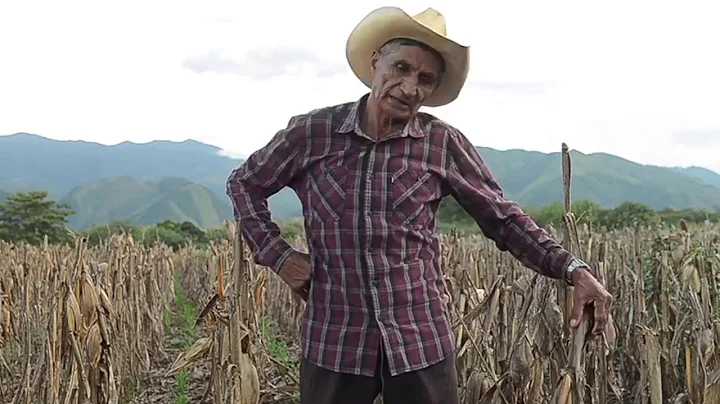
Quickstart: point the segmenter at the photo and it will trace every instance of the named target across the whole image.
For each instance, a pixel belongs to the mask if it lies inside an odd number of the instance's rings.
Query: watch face
[[[577,259],[574,259],[570,264],[566,272],[566,279],[569,283],[570,282],[572,278],[572,273],[579,267],[583,266],[584,264],[581,260]]]

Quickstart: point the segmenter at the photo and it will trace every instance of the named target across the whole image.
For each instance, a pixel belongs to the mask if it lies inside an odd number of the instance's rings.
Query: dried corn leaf
[[[99,325],[98,323],[94,323],[89,329],[86,341],[86,345],[91,368],[97,368],[101,357],[102,349],[102,342],[103,340]]]
[[[72,288],[68,288],[65,314],[66,322],[69,331],[74,333],[78,332],[81,328],[81,314],[80,307],[74,292]]]
[[[205,357],[211,349],[213,342],[212,338],[206,337],[198,338],[195,343],[184,352],[180,353],[165,375],[166,377],[174,375],[186,369],[187,367]]]

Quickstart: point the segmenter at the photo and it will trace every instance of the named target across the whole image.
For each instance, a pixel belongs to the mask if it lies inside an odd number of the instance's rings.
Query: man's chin
[[[409,122],[413,115],[409,114],[393,114],[395,115],[390,115],[391,120],[392,118],[393,126],[396,127],[403,126],[403,127]]]
[[[411,119],[414,114],[412,110],[408,108],[397,108],[393,106],[389,105],[384,109],[387,116],[394,120],[399,121],[407,121]]]

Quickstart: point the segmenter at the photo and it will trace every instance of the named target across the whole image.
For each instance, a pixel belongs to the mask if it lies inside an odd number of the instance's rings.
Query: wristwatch
[[[590,268],[587,264],[578,258],[574,258],[567,267],[565,271],[565,280],[569,285],[573,286],[572,279],[572,275],[576,269],[581,268]]]

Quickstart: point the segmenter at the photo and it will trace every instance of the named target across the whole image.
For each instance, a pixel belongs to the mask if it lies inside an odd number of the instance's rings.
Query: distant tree
[[[532,209],[530,209],[529,215],[534,219],[539,226],[544,227],[552,226],[554,227],[558,227],[562,226],[563,220],[563,215],[565,212],[563,203],[555,203],[541,208],[538,212],[534,213]]]
[[[687,209],[681,210],[665,209],[657,213],[662,221],[668,224],[677,225],[683,220],[692,223],[700,223],[706,221],[715,222],[720,221],[720,210],[710,211],[712,210],[697,210]]]
[[[179,230],[182,235],[191,240],[197,244],[207,244],[208,240],[205,232],[190,222],[186,221],[179,225]]]
[[[149,244],[156,239],[166,245],[176,250],[187,245],[189,240],[183,237],[181,233],[172,229],[167,226],[157,226],[154,230],[153,228],[155,234],[149,234],[150,237],[145,239],[146,244]]]
[[[205,232],[192,223],[187,221],[180,223],[174,222],[170,220],[166,220],[157,224],[155,228],[147,232],[144,240],[146,244],[150,244],[156,240],[161,242],[175,249],[191,244],[201,247],[207,246],[209,242]]]
[[[454,197],[448,197],[444,198],[440,204],[438,212],[438,220],[442,221],[451,222],[465,222],[474,223],[473,219],[471,218]]]
[[[53,244],[69,243],[72,239],[66,228],[68,221],[68,217],[75,213],[68,204],[60,204],[53,200],[46,199],[48,192],[21,192],[14,195],[10,195],[5,203],[0,204],[0,238],[7,241],[16,243],[23,242],[34,245],[41,245],[46,234],[49,242]]]
[[[175,249],[181,248],[190,244],[200,248],[205,248],[209,247],[211,240],[218,244],[227,239],[226,229],[222,228],[215,228],[204,231],[192,223],[187,221],[180,223],[169,220],[165,220],[152,226],[135,225],[128,221],[117,221],[102,225],[98,225],[87,231],[77,232],[87,237],[89,245],[96,245],[102,242],[107,242],[112,235],[124,234],[131,234],[137,242],[147,246],[160,242]]]
[[[294,239],[304,234],[304,222],[302,218],[297,218],[286,221],[280,225],[282,236],[288,240]]]
[[[218,227],[216,228],[212,228],[208,229],[205,233],[206,239],[207,237],[208,242],[213,242],[216,244],[221,244],[228,239],[228,235],[226,229],[222,227]]]
[[[445,197],[439,205],[437,216],[437,222],[439,231],[444,232],[455,231],[460,234],[474,234],[479,232],[478,226],[474,219],[467,213],[454,197]]]
[[[582,222],[591,223],[595,221],[602,210],[601,206],[597,203],[593,201],[587,200],[581,200],[572,203],[572,210],[575,216],[581,224]]]
[[[77,232],[76,233],[83,235],[87,238],[88,245],[93,246],[107,241],[111,235],[120,234],[130,234],[138,241],[142,241],[143,231],[140,227],[134,225],[129,221],[114,221],[107,224],[97,225],[87,231]]]
[[[627,227],[633,227],[637,225],[648,225],[657,224],[660,220],[660,215],[649,207],[643,204],[632,202],[626,202],[614,209],[601,211],[597,221],[600,225],[609,229],[617,229]]]

